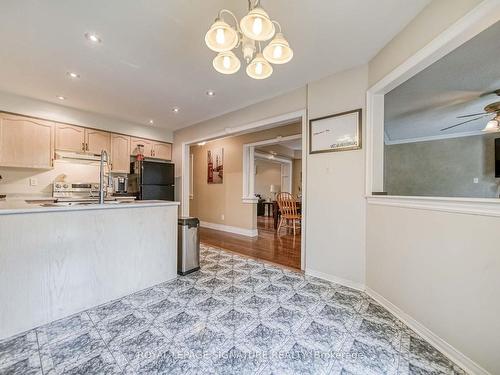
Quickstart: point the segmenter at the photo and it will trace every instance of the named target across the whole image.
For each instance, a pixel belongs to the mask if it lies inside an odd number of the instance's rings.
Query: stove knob
[[[56,184],[55,186],[57,189],[61,188],[61,185],[60,184]]]
[[[64,187],[66,190],[68,188],[68,184],[64,184],[63,188]]]

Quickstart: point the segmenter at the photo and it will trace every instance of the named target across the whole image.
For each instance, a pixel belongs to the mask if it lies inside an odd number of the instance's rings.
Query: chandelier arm
[[[249,11],[250,11],[256,7],[258,7],[260,4],[260,0],[254,0],[254,3],[252,3],[252,0],[248,0],[248,7]]]
[[[271,22],[277,25],[279,30],[279,33],[283,32],[282,31],[281,25],[279,24],[280,23],[274,20],[271,20]]]
[[[232,16],[233,20],[235,21],[236,29],[237,31],[241,33],[240,27],[237,18],[234,13],[227,9],[221,9],[219,12],[218,17],[221,19],[223,19],[222,15],[224,14],[222,13],[226,13]]]

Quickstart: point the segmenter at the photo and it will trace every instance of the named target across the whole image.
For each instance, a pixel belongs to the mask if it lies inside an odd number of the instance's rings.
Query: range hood
[[[75,152],[67,151],[56,150],[55,153],[56,159],[63,160],[77,160],[91,162],[100,161],[100,157],[101,156],[92,154],[86,153],[79,153]]]

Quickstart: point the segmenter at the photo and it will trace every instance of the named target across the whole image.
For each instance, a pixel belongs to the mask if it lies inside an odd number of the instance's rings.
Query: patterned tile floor
[[[148,289],[5,340],[0,341],[0,374],[262,374],[464,374],[464,372],[365,294],[345,287],[202,245],[202,271]]]

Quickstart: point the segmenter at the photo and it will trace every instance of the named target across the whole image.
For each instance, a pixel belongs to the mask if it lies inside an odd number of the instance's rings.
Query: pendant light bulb
[[[216,40],[217,44],[222,45],[225,43],[225,39],[224,30],[223,28],[218,28],[216,31]]]
[[[216,52],[224,52],[232,50],[237,44],[239,40],[238,33],[228,24],[222,20],[218,19],[212,25],[208,31],[205,36],[205,40],[207,47]]]
[[[240,69],[241,65],[240,61],[237,57],[231,50],[227,52],[221,52],[215,57],[213,61],[213,65],[214,69],[220,73],[225,74],[231,74],[235,73]]]
[[[240,26],[241,30],[245,36],[251,39],[258,41],[265,41],[270,39],[274,36],[275,32],[275,27],[268,14],[260,7],[257,7],[249,11],[249,12],[246,16],[242,18],[240,22]]]
[[[256,35],[260,35],[262,32],[263,25],[262,24],[262,18],[258,17],[256,17],[253,22],[252,28],[252,32]]]
[[[273,69],[271,65],[263,56],[260,52],[250,63],[247,67],[246,71],[248,75],[252,78],[257,79],[265,79],[269,77],[273,73]]]
[[[223,59],[223,66],[225,69],[229,69],[231,65],[231,62],[229,57],[228,56],[224,56]]]
[[[263,50],[263,54],[266,59],[273,64],[284,64],[290,61],[293,57],[293,51],[290,47],[288,41],[284,37],[282,33],[277,33],[275,37]]]

